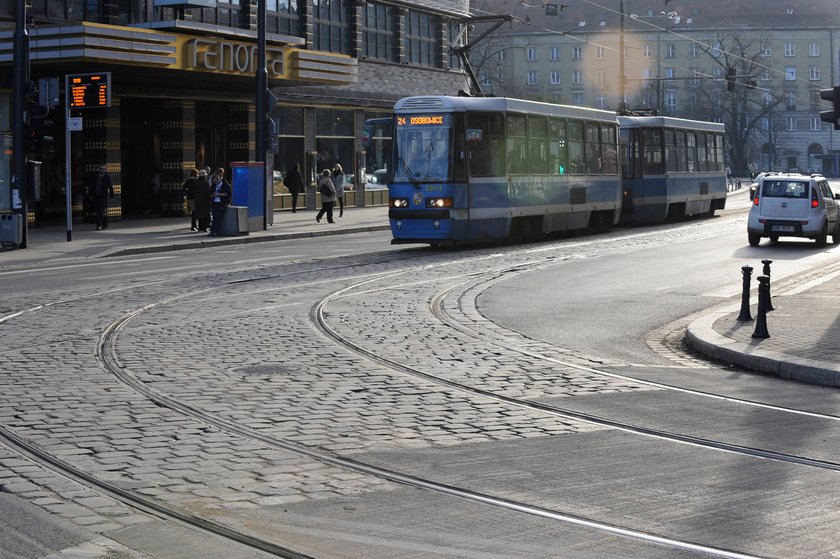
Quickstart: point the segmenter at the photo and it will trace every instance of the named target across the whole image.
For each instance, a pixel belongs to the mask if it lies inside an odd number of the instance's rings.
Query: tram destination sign
[[[73,109],[96,108],[103,108],[111,106],[111,72],[103,72],[101,73],[77,74],[67,76],[67,92],[68,108]]]

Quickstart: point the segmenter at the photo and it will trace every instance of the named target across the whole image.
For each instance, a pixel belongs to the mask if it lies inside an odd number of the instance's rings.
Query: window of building
[[[530,62],[536,61],[538,60],[537,53],[537,49],[533,47],[529,47],[526,52],[527,60]]]
[[[714,67],[714,79],[717,80],[722,80],[725,74],[725,69],[720,67],[716,67],[715,69]]]
[[[673,91],[665,91],[665,110],[670,113],[675,113],[677,109],[677,92]]]
[[[786,67],[785,72],[785,80],[789,81],[793,81],[796,80],[796,71],[795,67]]]
[[[501,50],[496,53],[495,53],[494,57],[496,61],[501,63],[505,61],[505,54],[504,50]]]
[[[603,95],[599,95],[596,99],[596,107],[600,109],[606,109],[608,108],[607,101],[607,97]]]
[[[576,46],[572,48],[572,58],[577,60],[582,58],[582,47],[578,46]]]
[[[549,50],[550,60],[555,61],[559,60],[560,58],[560,51],[559,47],[551,47]]]
[[[697,44],[695,43],[690,43],[689,46],[689,56],[692,58],[696,58],[698,57],[700,53],[700,49],[699,49]]]
[[[697,68],[693,67],[689,69],[690,78],[690,85],[697,86],[701,84],[700,74]]]
[[[786,130],[791,131],[796,131],[797,127],[796,117],[787,117],[786,120]]]
[[[772,55],[772,46],[768,45],[766,45],[762,48],[761,52],[761,56],[764,57],[771,57]]]
[[[597,71],[596,77],[597,81],[597,87],[600,89],[606,89],[607,85],[606,71]]]
[[[227,2],[217,1],[216,7],[190,10],[193,21],[215,25],[238,28],[242,28],[248,26],[245,22],[239,0],[231,0]],[[99,17],[89,12],[99,9],[99,2],[92,0],[81,0],[76,4],[80,7],[74,10],[71,6],[70,11],[79,13],[84,11],[86,21],[98,21]],[[130,0],[130,4],[137,4],[136,11],[142,12],[143,21],[147,21],[145,13],[145,2],[134,0]],[[271,9],[267,3],[266,9],[267,13]]]
[[[814,57],[819,57],[820,55],[820,47],[819,43],[810,43],[809,46],[809,56]]]
[[[572,83],[576,85],[578,85],[582,83],[582,71],[580,70],[574,70],[572,74]]]
[[[810,108],[812,110],[820,110],[821,100],[820,94],[819,90],[812,90],[809,92]]]
[[[317,170],[332,169],[336,163],[340,163],[345,171],[349,173],[349,169],[354,169],[354,111],[337,109],[317,109],[316,114],[316,134]]]
[[[595,58],[601,60],[605,59],[606,57],[606,51],[604,46],[598,45],[597,44],[595,51]]]
[[[395,33],[396,23],[396,15],[394,6],[370,2],[365,5],[362,21],[363,45],[363,56],[372,59],[396,61],[396,37]]]
[[[581,92],[574,92],[573,95],[573,104],[578,106],[582,106],[584,103],[583,93]]]
[[[485,85],[488,86],[492,84],[492,80],[491,79],[487,74],[483,73],[481,75],[480,81],[481,85]]]
[[[710,53],[712,57],[717,58],[718,58],[722,55],[721,46],[720,42],[717,42],[712,48]]]
[[[821,74],[820,67],[818,66],[811,66],[809,69],[809,77],[811,81],[817,81],[821,80]]]
[[[412,64],[431,66],[439,66],[439,61],[440,21],[439,17],[409,9],[406,16],[406,28],[405,45],[408,58]]]
[[[665,57],[668,58],[675,58],[676,56],[676,45],[672,43],[667,43],[665,46]]]
[[[675,77],[675,69],[672,67],[666,67],[664,70],[664,77],[668,79],[674,79]]]
[[[820,131],[822,127],[822,122],[820,118],[818,117],[811,117],[810,122],[810,130],[813,131]]]
[[[350,54],[350,23],[352,19],[352,0],[312,0],[313,30],[313,47],[318,50],[337,53]]]
[[[653,54],[653,47],[650,45],[644,45],[642,49],[642,57],[645,58],[652,58]]]
[[[537,75],[536,71],[528,71],[527,74],[527,83],[530,85],[535,85],[537,82]]]
[[[771,68],[769,67],[764,67],[760,75],[762,81],[767,81],[771,80]]]
[[[795,92],[791,91],[787,91],[784,93],[784,97],[786,108],[786,110],[795,111],[796,109],[797,96]]]
[[[784,48],[784,56],[787,57],[794,57],[795,55],[795,43],[787,42],[789,43],[785,43]]]
[[[282,172],[287,172],[297,163],[302,164],[301,173],[307,172],[303,167],[306,161],[305,152],[304,119],[304,108],[279,107],[272,114],[278,114],[277,121],[281,123],[279,130],[279,150],[274,156],[274,168]]]
[[[561,83],[561,75],[559,71],[554,71],[550,72],[550,83],[553,85],[557,85]]]
[[[295,36],[300,36],[300,23],[298,5],[297,0],[266,0],[266,32]]]

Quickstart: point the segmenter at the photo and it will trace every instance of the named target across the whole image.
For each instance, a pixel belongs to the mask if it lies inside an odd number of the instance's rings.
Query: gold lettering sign
[[[257,67],[257,46],[249,43],[239,43],[218,38],[197,38],[186,41],[184,64],[185,69],[232,74],[254,75]],[[281,47],[267,46],[266,51],[266,69],[269,78],[280,78],[284,77],[286,67],[285,60],[285,49]]]

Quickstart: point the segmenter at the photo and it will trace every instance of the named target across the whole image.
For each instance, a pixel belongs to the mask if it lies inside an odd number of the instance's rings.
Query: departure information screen
[[[397,127],[406,126],[443,126],[449,124],[449,115],[398,115],[396,118]]]
[[[99,108],[110,107],[111,103],[111,99],[110,72],[89,74],[68,75],[68,94],[69,108],[73,109],[90,108]]]

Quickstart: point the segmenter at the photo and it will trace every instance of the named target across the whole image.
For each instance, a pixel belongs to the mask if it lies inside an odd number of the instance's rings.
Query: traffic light
[[[830,101],[832,104],[832,109],[827,111],[821,111],[820,115],[821,121],[832,123],[834,130],[840,130],[840,86],[835,86],[832,88],[820,90],[820,96],[822,100]]]
[[[726,77],[727,85],[727,91],[731,92],[734,91],[736,83],[736,68],[732,67],[727,67],[727,73]]]

